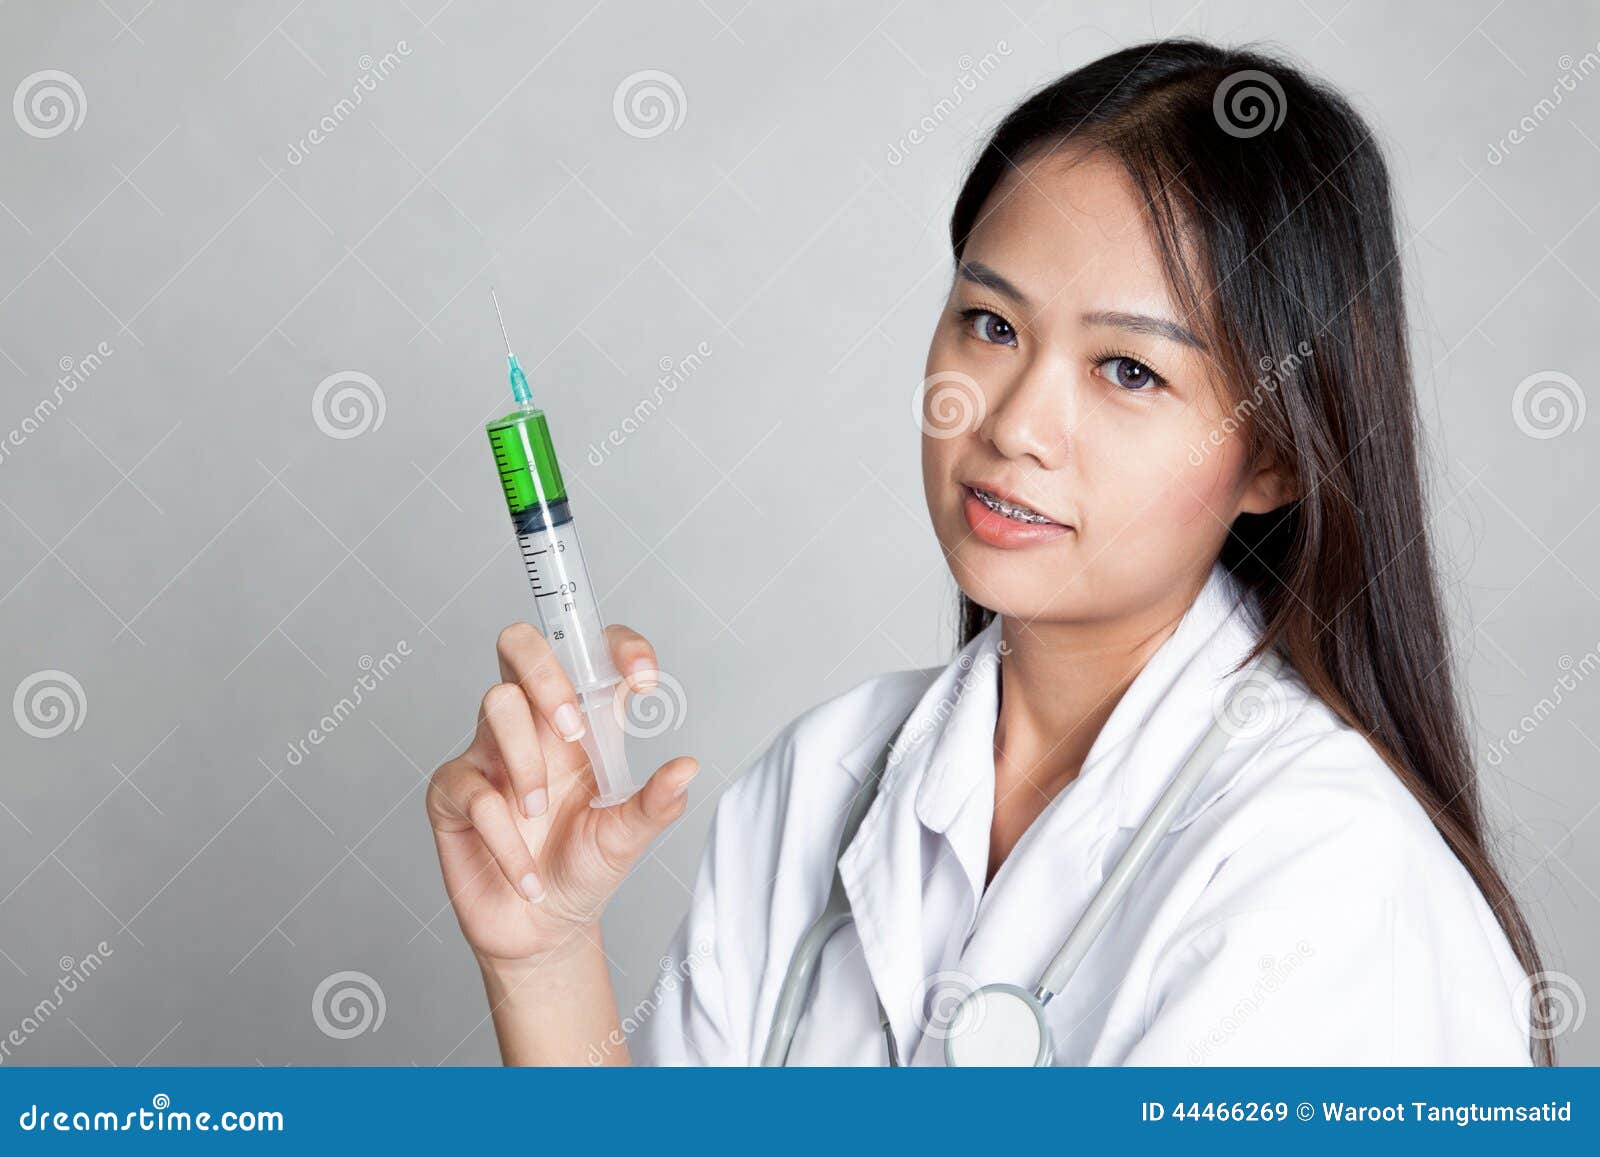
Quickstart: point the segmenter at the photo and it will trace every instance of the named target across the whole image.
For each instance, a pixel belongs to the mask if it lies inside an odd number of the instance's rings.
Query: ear
[[[1237,514],[1266,514],[1299,498],[1297,485],[1291,472],[1279,463],[1269,450],[1251,469],[1251,475],[1240,498]]]

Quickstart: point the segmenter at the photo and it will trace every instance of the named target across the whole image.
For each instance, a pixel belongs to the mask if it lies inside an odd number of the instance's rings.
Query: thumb
[[[669,761],[656,770],[641,789],[623,803],[604,810],[604,821],[597,836],[608,859],[614,863],[632,864],[664,829],[683,814],[687,805],[686,789],[700,769],[698,761],[687,755]]]

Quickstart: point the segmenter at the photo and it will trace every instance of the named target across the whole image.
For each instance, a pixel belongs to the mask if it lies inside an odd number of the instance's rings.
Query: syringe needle
[[[514,399],[520,404],[531,404],[531,392],[524,373],[515,355],[512,351],[495,290],[491,286],[491,295],[507,351],[507,355],[510,383]]]
[[[495,308],[499,325],[502,330],[502,334],[507,350],[508,357],[514,357],[510,344],[503,317],[494,288],[491,286],[491,298]]]

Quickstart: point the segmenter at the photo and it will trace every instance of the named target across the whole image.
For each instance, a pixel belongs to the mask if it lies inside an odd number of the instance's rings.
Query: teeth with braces
[[[1007,502],[983,490],[973,487],[973,492],[985,506],[999,514],[1018,521],[1030,523],[1050,523],[1055,521],[1026,507]]]

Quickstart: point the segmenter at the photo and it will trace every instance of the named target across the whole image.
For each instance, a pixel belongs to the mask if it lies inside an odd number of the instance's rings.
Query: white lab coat
[[[840,865],[855,920],[830,941],[790,1055],[790,1064],[883,1065],[886,1056],[873,994],[880,996],[907,1063],[940,1065],[955,995],[998,980],[1032,989],[1164,786],[1208,727],[1234,667],[1259,635],[1232,579],[1219,565],[1176,630],[1136,678],[1096,739],[1079,775],[1032,823],[985,889],[994,789],[992,742],[998,707],[998,623],[983,632],[946,668],[877,677],[797,718],[719,801],[691,902],[649,998],[626,1019],[635,1061],[662,1064],[758,1064],[792,949],[826,902],[847,804],[881,749],[909,717],[900,752]],[[1346,726],[1287,671],[1269,682],[1259,723],[1237,737],[1208,775],[1070,983],[1047,1007],[1058,1064],[1528,1064],[1528,997],[1521,970],[1487,903],[1418,804],[1360,733]]]

